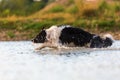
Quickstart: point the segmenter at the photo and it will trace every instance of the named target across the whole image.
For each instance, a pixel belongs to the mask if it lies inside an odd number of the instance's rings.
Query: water
[[[115,41],[115,43],[110,48],[104,49],[98,49],[80,48],[66,49],[56,50],[48,49],[40,51],[35,51],[33,46],[31,42],[27,41],[23,41],[15,42],[9,41],[11,42],[0,42],[0,80],[120,80],[120,41]]]

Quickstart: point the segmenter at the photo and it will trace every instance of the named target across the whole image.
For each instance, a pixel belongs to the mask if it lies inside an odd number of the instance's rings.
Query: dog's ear
[[[41,31],[45,30],[45,27],[43,27],[42,26]]]

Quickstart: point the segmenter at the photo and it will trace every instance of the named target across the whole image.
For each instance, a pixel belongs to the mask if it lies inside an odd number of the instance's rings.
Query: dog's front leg
[[[43,44],[38,47],[34,49],[36,50],[42,50],[40,49],[45,48],[45,44]]]
[[[49,43],[44,43],[37,48],[36,49],[36,50],[40,50],[46,47],[57,49],[58,49],[58,45]]]

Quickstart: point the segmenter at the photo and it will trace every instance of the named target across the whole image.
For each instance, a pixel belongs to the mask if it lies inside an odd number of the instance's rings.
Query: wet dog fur
[[[46,47],[55,48],[59,48],[60,46],[73,47],[83,47],[87,45],[88,44],[90,44],[86,47],[93,48],[105,48],[111,46],[113,42],[113,39],[111,35],[109,34],[103,37],[102,37],[98,35],[92,34],[88,32],[83,30],[83,29],[73,27],[69,25],[62,25],[58,26],[51,26],[50,28],[46,29],[42,29],[38,35],[31,41],[34,43],[43,43],[37,48],[35,49],[41,49]]]

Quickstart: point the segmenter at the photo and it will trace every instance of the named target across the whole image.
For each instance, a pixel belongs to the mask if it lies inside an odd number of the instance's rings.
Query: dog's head
[[[44,43],[46,40],[46,36],[47,34],[45,30],[43,30],[31,41],[34,43]]]
[[[102,48],[104,43],[104,40],[99,36],[93,36],[92,40],[91,38],[90,47],[93,48]]]

